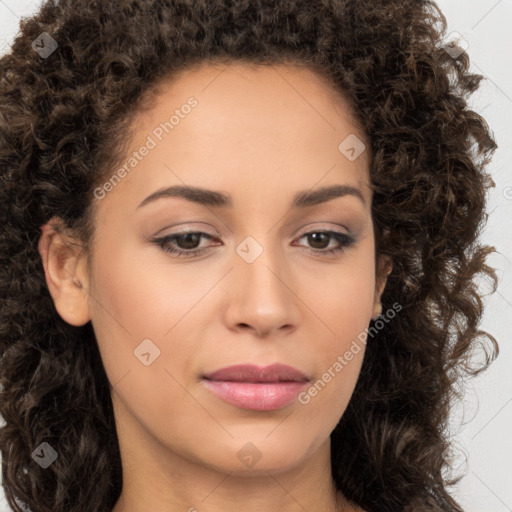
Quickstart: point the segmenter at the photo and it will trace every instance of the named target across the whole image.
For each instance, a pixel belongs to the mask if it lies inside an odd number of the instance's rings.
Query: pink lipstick
[[[283,407],[294,401],[310,380],[306,375],[298,370],[287,365],[275,364],[265,367],[260,367],[250,364],[246,365],[237,365],[224,368],[209,374],[204,375],[202,380],[210,391],[223,400],[240,408],[262,411],[276,410]]]

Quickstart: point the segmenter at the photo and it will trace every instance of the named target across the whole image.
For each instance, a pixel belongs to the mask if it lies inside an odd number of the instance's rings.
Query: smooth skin
[[[251,363],[263,366],[279,362],[298,368],[317,382],[381,312],[380,298],[392,263],[382,256],[376,265],[368,150],[351,162],[337,147],[351,133],[366,141],[345,100],[319,75],[303,67],[281,65],[258,66],[234,62],[228,65],[208,62],[184,71],[177,80],[161,87],[155,108],[138,115],[127,159],[152,136],[157,143],[118,184],[96,202],[94,243],[83,258],[69,237],[52,229],[55,218],[44,227],[39,245],[49,289],[60,317],[76,327],[91,321],[109,380],[122,458],[124,486],[113,512],[193,512],[260,511],[304,512],[360,511],[335,491],[330,468],[330,435],[345,411],[360,372],[365,347],[305,405],[296,401],[276,411],[251,411],[224,402],[205,387],[200,375],[234,364]],[[173,185],[197,186],[231,195],[232,207],[205,206],[179,197],[165,197],[138,207],[154,191]],[[349,185],[360,191],[362,198],[349,194],[304,208],[290,209],[295,194],[333,185]],[[198,104],[158,141],[152,133],[192,96]],[[152,240],[167,235],[182,235],[184,230],[204,232],[213,238],[177,239],[161,247]],[[335,238],[309,234],[328,230],[351,236],[356,242],[344,248]],[[149,339],[152,362],[146,366],[135,354],[142,341]],[[184,250],[205,249],[202,254],[190,257],[177,256],[163,249],[167,247]],[[261,254],[250,264],[237,251],[238,246],[250,251],[262,248]],[[243,447],[260,460],[250,467],[240,456]],[[325,251],[342,246],[343,251],[326,256]],[[258,245],[244,245],[250,236]]]

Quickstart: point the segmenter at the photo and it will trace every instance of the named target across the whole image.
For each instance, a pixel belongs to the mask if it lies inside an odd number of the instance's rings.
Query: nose
[[[290,269],[278,259],[283,257],[264,248],[252,262],[252,258],[245,258],[243,251],[235,256],[235,266],[231,273],[228,292],[229,302],[225,320],[231,329],[242,329],[251,330],[259,337],[266,337],[272,334],[282,331],[290,332],[296,328],[300,320],[300,298],[296,295],[297,278]],[[248,247],[241,244],[244,249]]]

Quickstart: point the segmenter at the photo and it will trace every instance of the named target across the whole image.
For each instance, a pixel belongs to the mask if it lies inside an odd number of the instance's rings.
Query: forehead
[[[287,202],[297,191],[338,184],[357,186],[363,190],[368,183],[368,159],[365,151],[355,162],[348,160],[339,147],[343,141],[355,137],[362,142],[366,137],[354,120],[348,102],[322,76],[307,68],[279,65],[265,66],[240,63],[203,63],[180,73],[171,80],[162,80],[153,88],[152,107],[141,111],[132,124],[133,139],[127,156],[146,144],[149,137],[154,141],[153,146],[116,189],[128,187],[129,202],[135,204],[160,187],[174,185],[188,185],[220,190],[231,190],[236,203],[243,199],[250,199],[252,203],[263,203],[262,194],[280,196]],[[371,191],[364,190],[365,198],[371,204]],[[193,109],[189,106],[191,97],[195,101]],[[168,121],[174,117],[172,127]]]
[[[141,128],[146,121],[149,127],[160,121],[161,110],[183,105],[192,95],[202,106],[194,112],[210,112],[214,104],[224,112],[223,118],[228,118],[232,122],[236,120],[235,113],[249,114],[254,118],[257,113],[268,118],[270,106],[276,113],[270,117],[274,123],[286,112],[287,118],[282,121],[288,122],[290,117],[295,111],[297,120],[301,119],[310,124],[314,115],[312,127],[321,122],[325,124],[324,128],[337,129],[334,117],[352,125],[352,130],[364,138],[364,133],[343,91],[337,88],[326,76],[304,64],[285,63],[259,64],[241,61],[226,62],[210,61],[203,61],[186,68],[170,78],[166,77],[159,80],[147,93],[152,99],[152,108],[140,112],[137,119],[137,125]]]

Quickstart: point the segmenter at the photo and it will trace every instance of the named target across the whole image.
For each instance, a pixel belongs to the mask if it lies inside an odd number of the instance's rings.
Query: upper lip
[[[311,380],[305,374],[297,369],[287,365],[277,363],[265,367],[261,367],[251,364],[243,364],[226,367],[205,375],[203,377],[208,380],[225,381],[254,382],[271,383],[283,381],[290,381],[303,382]]]

